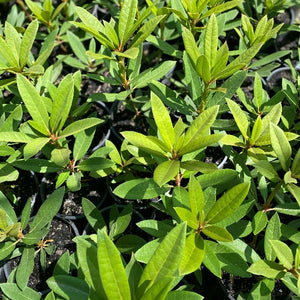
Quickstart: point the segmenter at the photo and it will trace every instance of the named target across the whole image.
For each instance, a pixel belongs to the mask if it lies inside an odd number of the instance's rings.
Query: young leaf
[[[254,88],[254,104],[259,110],[262,103],[263,93],[262,83],[259,75],[256,71],[255,75]]]
[[[278,279],[283,277],[285,273],[284,271],[284,267],[272,261],[265,260],[260,260],[255,262],[249,267],[247,271],[253,274],[260,275],[261,275],[268,278],[274,279]]]
[[[27,62],[30,52],[31,49],[37,33],[38,27],[38,22],[39,21],[35,20],[31,22],[27,28],[23,36],[20,47],[20,66],[21,68],[25,66]]]
[[[267,224],[268,220],[266,213],[262,211],[258,211],[254,216],[253,218],[252,225],[253,234],[256,235],[264,229]]]
[[[281,235],[281,229],[280,225],[281,225],[279,217],[277,213],[275,213],[269,221],[269,222],[266,229],[264,239],[264,250],[267,261],[268,260],[274,261],[276,257],[276,255],[271,245],[271,240],[279,240]]]
[[[204,54],[207,59],[209,63],[209,65],[212,69],[214,67],[217,54],[218,38],[218,23],[215,15],[213,13],[210,17],[206,27],[205,35],[204,48]]]
[[[206,219],[207,223],[212,224],[217,223],[229,216],[238,208],[243,201],[247,195],[250,188],[250,184],[249,182],[245,182],[235,186],[225,193],[214,205],[208,213],[206,217]]]
[[[164,278],[169,278],[175,275],[175,272],[178,267],[182,257],[184,249],[186,229],[186,223],[181,223],[174,228],[164,239],[156,250],[145,268],[140,280],[137,291],[137,298],[141,298],[141,296],[146,292],[157,282],[158,282]]]
[[[56,91],[55,95],[52,95],[53,103],[52,109],[50,117],[50,127],[52,133],[59,133],[67,119],[72,105],[74,89],[74,84],[72,75],[68,74],[60,83]]]
[[[103,285],[106,296],[109,299],[131,299],[131,294],[129,284],[121,258],[120,253],[109,237],[103,231],[98,231],[97,238],[97,256],[99,271],[100,278]]]
[[[278,240],[270,240],[270,242],[275,253],[279,261],[283,266],[289,270],[291,270],[293,267],[293,263],[294,259],[293,254],[290,248],[284,243]]]
[[[185,246],[182,259],[179,268],[179,272],[180,276],[188,274],[193,272],[197,270],[200,266],[204,257],[205,251],[205,246],[203,238],[199,235],[195,233],[191,233],[186,239]]]
[[[194,66],[196,66],[198,57],[201,55],[196,43],[195,39],[191,31],[185,27],[183,27],[183,35],[182,35],[185,48],[186,51],[192,61]]]
[[[15,28],[15,27],[10,24],[9,22],[5,22],[5,39],[8,46],[12,53],[15,60],[15,61],[19,62],[19,57],[21,41],[19,34]]]
[[[137,9],[138,1],[136,0],[126,0],[122,2],[122,7],[120,13],[118,27],[118,38],[119,36],[121,46],[123,47],[130,37],[128,34],[129,34],[134,23]]]
[[[153,178],[156,183],[161,187],[162,186],[171,180],[177,175],[179,171],[180,163],[178,160],[168,160],[158,165],[154,171]]]
[[[226,100],[231,112],[232,112],[234,119],[240,131],[245,139],[246,141],[248,138],[249,123],[245,114],[239,106],[238,104],[233,101],[229,99],[226,99]]]
[[[168,147],[170,152],[172,151],[173,146],[175,142],[175,134],[171,119],[167,110],[160,99],[152,91],[151,94],[151,106],[154,119],[161,136],[165,143]]]
[[[152,178],[143,178],[139,179],[134,179],[123,183],[114,189],[113,193],[116,195],[124,199],[130,199],[134,200],[139,199],[149,199],[157,197],[162,194],[163,194],[169,190],[169,187],[160,187],[156,184]]]
[[[184,222],[186,221],[188,226],[194,229],[195,230],[197,230],[199,225],[198,218],[197,220],[197,215],[195,215],[189,210],[185,208],[181,207],[174,207],[174,209],[181,220]]]
[[[189,199],[191,211],[197,218],[199,218],[204,208],[204,197],[202,189],[200,184],[198,180],[193,176],[190,177],[188,188],[189,198]]]
[[[23,76],[19,74],[17,74],[17,83],[18,89],[27,109],[31,116],[33,120],[40,124],[49,132],[48,126],[49,118],[46,106],[43,100],[40,96],[38,92],[30,82]]]
[[[202,232],[209,237],[218,241],[227,242],[232,242],[233,240],[233,238],[231,234],[224,228],[218,226],[212,225],[208,225],[203,228]]]
[[[284,171],[286,171],[289,169],[292,150],[290,145],[282,129],[272,123],[271,122],[270,128],[270,132],[271,142],[273,149],[275,152],[280,162],[281,166]]]

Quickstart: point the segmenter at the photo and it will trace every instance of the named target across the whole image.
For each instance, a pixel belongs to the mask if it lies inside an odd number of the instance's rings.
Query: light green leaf
[[[157,282],[158,282],[164,278],[174,276],[177,269],[180,263],[183,254],[185,241],[186,227],[186,223],[182,223],[178,225],[171,231],[167,235],[156,250],[152,257],[145,268],[140,280],[137,291],[137,299],[146,292]]]
[[[200,266],[203,260],[205,252],[205,246],[203,238],[199,235],[195,233],[191,233],[186,239],[185,246],[182,259],[179,268],[179,272],[180,276],[188,274],[193,272],[197,270]]]
[[[290,248],[284,243],[278,240],[270,240],[270,242],[275,253],[279,261],[283,266],[289,270],[291,270],[293,267],[293,263],[294,259],[293,254]]]
[[[210,246],[210,244],[214,244],[214,242],[206,240],[205,241],[205,253],[203,261],[203,264],[216,276],[220,278],[221,278],[221,266],[219,260],[214,252]]]
[[[232,214],[240,205],[243,201],[247,195],[250,188],[250,184],[249,182],[245,182],[235,186],[228,191],[216,202],[208,213],[206,217],[206,219],[207,223],[212,224],[219,222]]]
[[[186,221],[188,226],[194,229],[195,230],[197,230],[199,226],[199,221],[198,223],[197,215],[195,215],[189,210],[185,208],[181,207],[174,207],[174,209],[181,220],[184,222]]]
[[[0,52],[1,54],[9,64],[9,67],[19,68],[19,64],[14,55],[12,51],[8,45],[1,36],[0,38]]]
[[[276,257],[276,255],[271,245],[270,240],[279,240],[281,235],[281,226],[279,217],[277,213],[275,213],[269,221],[269,222],[266,229],[264,239],[264,250],[267,261],[268,260],[274,261]]]
[[[175,133],[169,113],[164,105],[157,95],[152,92],[151,93],[151,106],[154,119],[161,136],[165,143],[168,147],[170,152],[172,151],[173,146],[175,142]]]
[[[134,200],[139,199],[149,199],[154,198],[162,194],[166,193],[169,189],[170,188],[165,186],[161,187],[160,187],[156,184],[152,178],[144,178],[140,179],[135,179],[127,181],[118,186],[113,192],[116,195],[124,199],[130,199]]]
[[[203,80],[204,82],[208,83],[211,79],[211,66],[209,61],[207,57],[203,55],[200,55],[197,60],[196,63],[196,70],[198,74]]]
[[[70,159],[71,150],[64,148],[57,149],[57,148],[51,151],[51,160],[56,164],[59,166],[65,166],[69,163]]]
[[[248,138],[249,122],[245,114],[238,104],[233,101],[229,99],[226,99],[228,105],[230,110],[232,113],[235,121],[240,131],[245,139],[246,141]]]
[[[31,142],[26,144],[24,148],[24,159],[27,160],[31,157],[38,153],[50,140],[50,138],[42,137],[40,138],[36,138],[31,141]]]
[[[27,109],[31,116],[33,120],[40,124],[49,132],[48,126],[49,118],[46,106],[43,99],[40,96],[38,92],[35,88],[23,75],[19,74],[17,74],[17,83],[18,89]]]
[[[280,162],[281,166],[284,171],[286,171],[289,169],[292,150],[290,145],[282,129],[272,123],[270,126],[270,132],[271,142],[273,149],[275,152]]]
[[[14,60],[18,62],[19,62],[19,57],[21,41],[19,33],[17,31],[14,26],[12,26],[9,22],[5,22],[5,39],[9,49],[10,49],[14,57]]]
[[[266,160],[258,160],[254,165],[257,170],[264,176],[273,182],[278,182],[280,178],[279,177],[279,176],[274,168],[271,163]]]
[[[253,126],[252,132],[251,135],[251,139],[250,139],[252,143],[255,143],[256,139],[259,137],[261,130],[261,124],[262,122],[260,116],[258,116]]]
[[[218,41],[218,23],[215,15],[213,13],[210,17],[206,27],[204,45],[204,54],[208,61],[211,68],[213,68],[216,62],[217,51]]]
[[[212,225],[208,225],[203,228],[202,232],[209,237],[218,241],[227,242],[232,242],[233,240],[233,238],[231,234],[224,228],[218,226]]]
[[[188,189],[190,206],[191,210],[192,213],[199,218],[204,208],[204,197],[202,189],[200,184],[198,180],[193,176],[191,176],[189,182]]]
[[[196,66],[198,58],[201,55],[196,43],[195,39],[193,35],[190,30],[185,27],[182,27],[183,31],[182,37],[183,39],[185,49],[187,53],[191,59],[194,65],[195,66]]]
[[[128,47],[129,48],[138,47],[141,43],[145,41],[145,40],[153,31],[158,24],[165,16],[166,15],[162,15],[160,16],[154,17],[152,18],[143,25],[135,35]],[[129,32],[126,34],[128,35],[131,33]]]
[[[300,187],[294,184],[289,184],[288,183],[287,188],[290,192],[295,198],[298,203],[299,207],[300,205]]]
[[[7,223],[7,219],[6,214],[4,210],[0,208],[0,230],[2,230],[8,225]]]
[[[181,155],[185,153],[188,153],[193,151],[197,149],[198,147],[198,143],[199,141],[201,145],[201,140],[206,136],[207,136],[209,129],[215,120],[218,113],[219,107],[220,106],[213,106],[209,108],[208,108],[197,117],[188,129],[185,136],[183,144],[183,146],[179,151]],[[221,135],[214,135],[219,137],[220,140],[221,136]],[[192,145],[194,150],[190,150]]]
[[[52,109],[50,117],[50,124],[51,132],[56,133],[60,132],[69,115],[73,100],[74,86],[73,78],[71,74],[68,74],[60,83],[56,91],[55,95],[52,95],[53,103]]]
[[[189,291],[176,291],[176,290],[168,293],[167,298],[166,296],[165,300],[183,300],[181,299],[190,300],[203,300],[204,298],[204,297],[197,293]]]
[[[132,144],[140,148],[149,153],[163,157],[167,156],[166,152],[150,139],[149,138],[149,137],[134,131],[126,131],[121,133],[124,137],[127,140]]]
[[[254,89],[254,102],[255,106],[259,109],[262,103],[263,93],[262,82],[258,73],[256,72],[255,72]]]
[[[74,122],[69,125],[63,130],[59,136],[59,138],[64,138],[71,135],[74,135],[82,131],[92,127],[95,126],[96,126],[104,122],[104,120],[92,117],[87,119],[82,119]]]
[[[139,53],[139,49],[138,47],[134,47],[129,49],[124,52],[119,52],[115,51],[112,53],[120,57],[123,57],[131,59],[136,59]]]
[[[175,278],[173,277],[163,277],[158,281],[154,282],[152,286],[142,295],[140,299],[143,300],[163,299],[167,296],[168,291],[172,289],[172,285],[173,283]]]
[[[38,22],[39,21],[35,20],[31,22],[27,28],[23,36],[20,47],[20,67],[24,67],[26,64],[29,57],[30,51],[32,47],[37,33],[38,27]]]
[[[71,300],[79,300],[88,299],[89,295],[89,287],[87,283],[82,279],[77,278],[75,277],[63,275],[57,275],[51,277],[46,281],[48,285],[53,291],[64,299]]]
[[[169,160],[162,163],[161,163],[155,168],[153,176],[154,181],[161,187],[162,186],[171,180],[177,175],[179,171],[180,163],[178,160]]]
[[[261,275],[268,278],[274,279],[278,279],[284,276],[285,272],[284,271],[284,267],[272,261],[266,260],[267,261],[261,260],[255,262],[249,267],[247,271],[253,274],[260,275]]]
[[[124,46],[130,37],[129,34],[133,25],[134,24],[137,10],[138,1],[136,0],[126,0],[122,2],[122,7],[120,13],[118,27],[118,36],[122,47],[125,47]]]
[[[97,238],[97,257],[98,263],[99,273],[104,289],[107,299],[131,299],[131,294],[129,285],[128,281],[119,251],[111,240],[104,231],[98,231]]]
[[[253,234],[256,235],[264,229],[268,222],[268,219],[266,213],[262,211],[258,211],[254,216],[253,218],[252,225]]]

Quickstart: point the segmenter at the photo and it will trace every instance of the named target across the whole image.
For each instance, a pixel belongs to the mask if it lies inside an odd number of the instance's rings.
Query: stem
[[[205,110],[205,106],[209,95],[210,94],[209,89],[210,84],[209,83],[205,83],[205,85],[203,93],[201,98],[202,98],[197,110],[198,114],[200,114]]]
[[[278,192],[281,187],[283,183],[283,180],[281,180],[281,182],[280,180],[274,189],[271,193],[266,201],[263,206],[263,210],[266,210],[270,208],[270,205],[277,192]]]
[[[27,16],[32,23],[33,19],[30,13],[28,12],[24,3],[22,0],[16,0],[16,2],[19,6],[20,4],[20,6]]]

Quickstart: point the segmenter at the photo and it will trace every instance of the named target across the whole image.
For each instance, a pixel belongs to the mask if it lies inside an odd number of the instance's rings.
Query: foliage
[[[245,279],[254,284],[246,291],[235,291],[237,299],[271,298],[280,280],[295,297],[300,297],[300,240],[299,236],[300,194],[299,106],[300,84],[298,39],[295,47],[274,50],[278,37],[285,33],[299,34],[299,26],[278,23],[278,14],[296,4],[293,0],[259,0],[251,1],[229,0],[158,0],[63,1],[59,4],[50,0],[17,2],[1,1],[0,44],[0,265],[19,257],[18,265],[0,286],[2,299],[203,299],[202,293],[209,293],[203,283],[208,271],[216,277],[214,284],[228,272],[232,282]],[[30,277],[37,259],[43,272],[49,272],[47,259],[55,250],[55,243],[47,238],[53,218],[62,212],[63,202],[72,197],[81,200],[82,215],[66,217],[83,227],[88,223],[83,232],[73,238],[74,250],[63,253],[44,282],[50,289],[43,296],[30,286]],[[39,191],[33,198],[22,190],[22,181],[31,181],[29,173],[37,179]],[[284,78],[272,88],[269,82],[281,65],[291,74],[288,80]],[[90,199],[92,187],[107,195],[107,200]]]

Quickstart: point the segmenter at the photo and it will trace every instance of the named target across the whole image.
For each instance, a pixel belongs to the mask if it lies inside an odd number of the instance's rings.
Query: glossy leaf
[[[47,281],[46,281],[49,287],[57,294],[65,299],[80,300],[84,299],[88,299],[89,292],[89,288],[86,282],[83,280],[75,277],[63,275],[58,275],[50,277]]]
[[[205,226],[202,231],[203,233],[209,237],[218,241],[227,242],[232,242],[233,240],[233,238],[231,234],[224,228],[218,226],[212,225],[208,225],[210,226]]]
[[[160,134],[165,143],[169,148],[171,153],[171,151],[175,142],[175,134],[171,119],[169,115],[169,113],[160,99],[152,91],[151,96],[151,106],[154,119]]]
[[[292,150],[290,145],[282,129],[281,129],[277,126],[271,123],[270,128],[270,132],[271,142],[273,149],[275,152],[279,160],[283,170],[286,171],[289,169],[290,162]]]
[[[285,272],[284,271],[284,267],[275,262],[266,260],[267,261],[261,260],[258,261],[252,264],[248,270],[248,272],[253,273],[251,274],[261,275],[268,278],[274,279],[278,279],[284,276]]]
[[[293,268],[293,264],[294,260],[293,254],[290,248],[284,243],[278,240],[270,240],[270,242],[275,253],[280,263],[281,264],[286,268],[289,270],[290,270]]]
[[[179,268],[179,274],[181,275],[185,275],[193,272],[197,270],[200,266],[204,257],[205,251],[205,246],[203,238],[199,235],[195,233],[191,233],[186,239],[185,246],[182,259]]]
[[[145,268],[140,280],[138,287],[137,294],[137,299],[146,292],[157,282],[158,282],[164,278],[172,277],[177,269],[181,260],[183,254],[185,241],[186,223],[181,223],[174,228],[164,239],[156,250],[152,257]]]
[[[235,186],[225,193],[214,205],[208,213],[206,217],[206,219],[207,223],[212,224],[219,222],[232,214],[240,205],[243,201],[247,195],[250,187],[250,183],[249,182],[245,182]]]
[[[182,207],[174,207],[174,209],[179,217],[183,222],[187,222],[187,225],[195,230],[197,230],[199,225],[198,218],[197,220],[197,215],[195,215],[189,210]]]
[[[171,180],[178,174],[180,165],[180,162],[176,160],[168,160],[158,165],[154,171],[153,178],[154,180],[160,187],[167,183]]]
[[[204,199],[204,195],[200,184],[198,180],[193,176],[191,176],[189,182],[188,188],[190,207],[193,214],[193,215],[197,216],[202,213],[202,212],[204,208],[204,204],[205,200]]]

